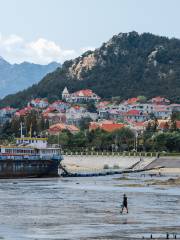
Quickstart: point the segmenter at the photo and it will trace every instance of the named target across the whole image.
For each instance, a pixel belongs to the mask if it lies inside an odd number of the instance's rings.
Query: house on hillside
[[[168,99],[163,97],[158,96],[156,97],[155,97],[149,100],[150,103],[158,105],[166,105],[170,104],[170,101]]]
[[[115,121],[122,121],[123,123],[124,119],[124,112],[122,112],[118,110],[113,109],[108,111],[109,117],[110,120]]]
[[[178,121],[177,119],[176,123],[176,127],[179,131],[180,129],[180,120]]]
[[[180,104],[170,104],[169,107],[170,108],[172,112],[180,112]]]
[[[57,135],[64,130],[68,130],[69,131],[73,134],[75,134],[79,132],[79,128],[75,127],[77,126],[71,125],[60,123],[56,123],[58,124],[51,125],[48,130],[49,134],[52,135]]]
[[[104,120],[106,121],[94,122],[90,122],[89,129],[89,131],[96,130],[96,129],[100,129],[108,132],[112,132],[116,130],[118,130],[126,126],[124,125],[126,124],[118,123],[112,121]]]
[[[50,125],[52,125],[58,123],[66,123],[66,117],[65,113],[61,112],[60,112],[55,108],[51,106],[52,107],[48,107],[42,114],[42,115],[45,120],[48,120]]]
[[[170,105],[157,105],[153,107],[155,108],[154,109],[153,113],[157,119],[158,118],[163,119],[170,118],[172,114],[172,109],[168,106]]]
[[[149,119],[149,115],[145,113],[141,112],[143,111],[135,110],[130,110],[124,113],[124,119],[127,119],[127,121],[129,120],[135,122],[143,122]]]
[[[133,104],[129,106],[129,110],[137,110],[142,112],[146,114],[150,114],[153,113],[154,109],[154,104],[148,103],[137,103]]]
[[[5,122],[10,121],[13,116],[14,116],[17,109],[13,108],[12,108],[8,106],[8,107],[1,108],[0,111],[0,124],[4,124]]]
[[[93,121],[97,119],[99,114],[95,113],[88,112],[86,108],[76,105],[77,106],[72,106],[71,108],[67,109],[66,114],[66,120],[67,124],[72,124],[78,126],[80,122],[83,118],[89,118],[93,120]]]
[[[66,112],[67,109],[70,108],[70,104],[61,100],[58,100],[54,102],[49,106],[56,109],[60,112]]]
[[[135,133],[142,134],[146,128],[146,122],[133,122],[129,123],[129,128],[135,132]]]
[[[131,98],[122,102],[123,105],[129,105],[134,104],[138,102],[139,102],[139,98],[135,97],[137,98],[133,97],[135,98]]]
[[[47,99],[43,98],[44,99],[40,98],[35,98],[37,99],[33,99],[27,104],[30,106],[34,106],[32,107],[39,108],[44,109],[44,108],[48,107],[49,104]]]
[[[67,88],[68,87],[65,87],[62,93],[62,100],[65,100],[66,102],[75,103],[93,102],[96,102],[100,100],[100,97],[91,90],[89,89],[80,90],[76,92],[70,94]]]
[[[107,106],[111,104],[111,102],[109,101],[101,101],[97,103],[96,106],[97,109],[101,109],[107,107],[109,107]]]
[[[33,107],[29,106],[28,106],[24,108],[17,111],[16,110],[15,116],[18,117],[23,117],[29,114],[33,109]]]

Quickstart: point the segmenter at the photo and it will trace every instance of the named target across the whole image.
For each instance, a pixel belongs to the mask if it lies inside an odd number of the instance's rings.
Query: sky
[[[163,36],[180,38],[180,16],[179,12],[180,6],[180,0],[0,0],[0,55],[8,61],[12,63],[18,63],[26,61],[43,64],[46,64],[52,61],[57,61],[62,63],[66,60],[74,58],[81,54],[88,49],[92,50],[101,46],[102,43],[108,41],[112,36],[121,32],[125,32],[136,31],[140,33],[149,32]]]

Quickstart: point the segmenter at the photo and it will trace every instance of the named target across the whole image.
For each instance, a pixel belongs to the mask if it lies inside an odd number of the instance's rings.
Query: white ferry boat
[[[58,168],[60,163],[63,158],[60,151],[60,148],[52,147],[48,147],[47,138],[27,137],[16,138],[16,144],[12,145],[0,146],[0,178],[4,178],[27,177],[54,177],[58,176]]]

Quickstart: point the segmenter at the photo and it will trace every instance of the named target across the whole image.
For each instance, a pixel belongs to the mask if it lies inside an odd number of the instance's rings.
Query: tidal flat
[[[176,233],[180,239],[180,191],[178,185],[147,185],[147,181],[165,181],[171,178],[178,178],[178,176],[151,176],[148,174],[141,175],[140,173],[123,176],[88,177],[80,178],[29,179],[8,179],[0,180],[0,239],[11,240],[53,240],[62,239],[66,240],[77,239],[83,240],[88,239],[135,239],[150,238],[150,233],[157,237],[164,237],[167,232],[171,234]],[[128,196],[129,213],[120,214],[122,199],[124,192]]]

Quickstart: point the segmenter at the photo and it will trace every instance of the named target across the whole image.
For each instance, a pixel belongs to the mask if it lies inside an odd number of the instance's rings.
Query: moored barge
[[[10,178],[33,177],[58,177],[58,170],[60,163],[63,158],[60,152],[60,148],[52,147],[48,147],[46,138],[21,137],[16,139],[16,145],[0,146],[0,178]]]

